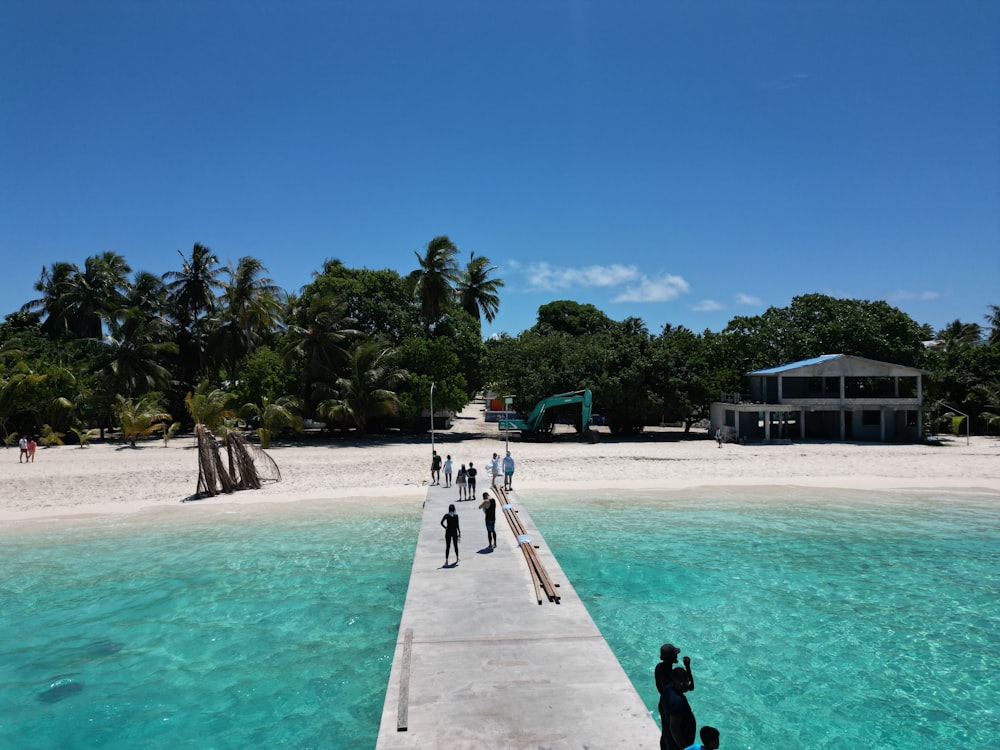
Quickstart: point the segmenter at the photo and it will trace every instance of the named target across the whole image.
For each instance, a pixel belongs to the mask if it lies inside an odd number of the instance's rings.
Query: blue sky
[[[753,315],[809,292],[887,301],[938,329],[955,319],[982,323],[989,304],[1000,304],[1000,8],[997,2],[730,0],[566,2],[561,0],[304,2],[91,0],[86,3],[0,0],[0,315],[31,299],[42,267],[111,250],[123,254],[134,270],[171,271],[196,241],[210,246],[226,263],[247,254],[261,258],[278,285],[296,292],[327,259],[408,273],[430,238],[447,233],[462,251],[490,257],[506,283],[498,319],[483,332],[518,332],[532,325],[539,305],[559,298],[593,304],[615,319],[638,316],[656,333],[664,323],[719,331],[734,315]]]

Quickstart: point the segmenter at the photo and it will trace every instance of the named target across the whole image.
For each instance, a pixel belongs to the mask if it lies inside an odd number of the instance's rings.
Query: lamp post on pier
[[[504,412],[505,418],[505,454],[509,454],[509,412],[513,397],[513,395],[504,396],[504,402],[505,408]]]
[[[430,423],[431,439],[432,455],[434,450],[434,415],[433,396],[435,385],[432,381],[430,388]]]

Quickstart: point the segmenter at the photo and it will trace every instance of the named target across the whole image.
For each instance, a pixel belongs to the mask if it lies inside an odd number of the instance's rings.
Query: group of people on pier
[[[503,489],[511,492],[515,461],[508,450],[502,460],[497,453],[493,453],[492,459],[486,462],[484,470],[491,481],[491,487],[495,488],[499,478],[503,477]],[[454,478],[454,485],[458,487],[459,501],[471,501],[475,499],[478,471],[473,463],[469,462],[468,467],[463,462]],[[453,473],[454,463],[450,454],[443,460],[436,450],[432,450],[432,455],[430,471],[431,475],[431,486],[441,485],[441,473],[444,473],[444,488],[450,488],[453,484]]]

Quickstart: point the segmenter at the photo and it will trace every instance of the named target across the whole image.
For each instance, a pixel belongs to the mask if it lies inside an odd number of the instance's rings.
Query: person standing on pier
[[[449,565],[450,548],[454,545],[456,560],[456,565],[459,561],[459,542],[461,535],[459,519],[455,510],[455,504],[450,504],[447,512],[442,518],[440,524],[445,530],[446,552],[446,557],[445,566]]]
[[[508,491],[512,491],[512,479],[515,467],[515,463],[509,451],[507,451],[502,463],[503,464],[504,480],[504,490]]]
[[[680,652],[679,648],[670,643],[664,643],[660,649],[660,656],[661,662],[657,664],[654,670],[654,676],[657,689],[660,694],[669,686],[671,679],[671,673],[677,662],[677,656]],[[687,672],[689,685],[687,691],[694,691],[694,682],[690,657],[685,656],[683,660],[684,668]]]
[[[661,750],[684,750],[694,743],[696,735],[696,721],[685,694],[689,688],[689,674],[684,668],[676,667],[670,673],[671,681],[661,694],[659,706],[662,728],[660,743]]]
[[[686,692],[693,691],[694,683],[690,657],[685,656],[683,660],[684,668],[675,667],[680,649],[670,643],[664,643],[660,648],[660,661],[654,669],[655,684],[660,695],[659,707],[663,730],[661,737],[661,750],[678,748],[677,744],[671,744],[669,736],[667,716],[664,714],[666,694],[670,690],[674,671],[680,671],[686,675]],[[685,744],[679,746],[679,748],[685,748],[694,741],[693,727],[690,741]]]
[[[488,492],[483,492],[483,501],[478,507],[484,511],[486,529],[488,537],[488,545],[491,549],[495,549],[497,545],[496,543],[495,520],[496,502]]]
[[[450,454],[447,455],[443,466],[445,477],[445,488],[451,487],[452,483],[453,466],[453,462]]]
[[[470,462],[467,473],[468,483],[468,493],[467,500],[474,500],[476,495],[476,479],[478,471],[475,469],[474,465]]]
[[[438,454],[436,450],[432,450],[431,475],[432,480],[431,485],[440,485],[440,473],[442,462],[440,455]]]

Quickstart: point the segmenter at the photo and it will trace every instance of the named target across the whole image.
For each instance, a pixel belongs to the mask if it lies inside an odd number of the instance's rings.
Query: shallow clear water
[[[1000,508],[994,495],[727,490],[577,496],[523,496],[530,514],[652,712],[657,700],[652,674],[661,641],[675,641],[693,659],[697,688],[690,698],[698,720],[719,727],[725,748],[916,748],[1000,745]],[[419,526],[420,508],[379,504],[377,508],[325,509],[299,503],[259,512],[219,513],[184,523],[140,516],[0,534],[0,748],[242,748],[246,747],[373,748]]]
[[[621,493],[551,503],[542,497],[528,499],[529,512],[654,716],[658,697],[652,675],[661,642],[672,641],[692,658],[697,689],[688,696],[698,722],[720,728],[723,748],[855,748],[1000,747],[1000,510],[995,497],[933,493],[858,493],[781,490],[757,491],[702,491],[681,493]]]
[[[338,517],[331,511],[283,510],[265,515],[221,514],[197,523],[155,522],[143,517],[0,535],[0,748],[235,748],[258,747],[370,748],[374,746],[419,525],[419,507],[387,517],[382,503],[379,513]]]

